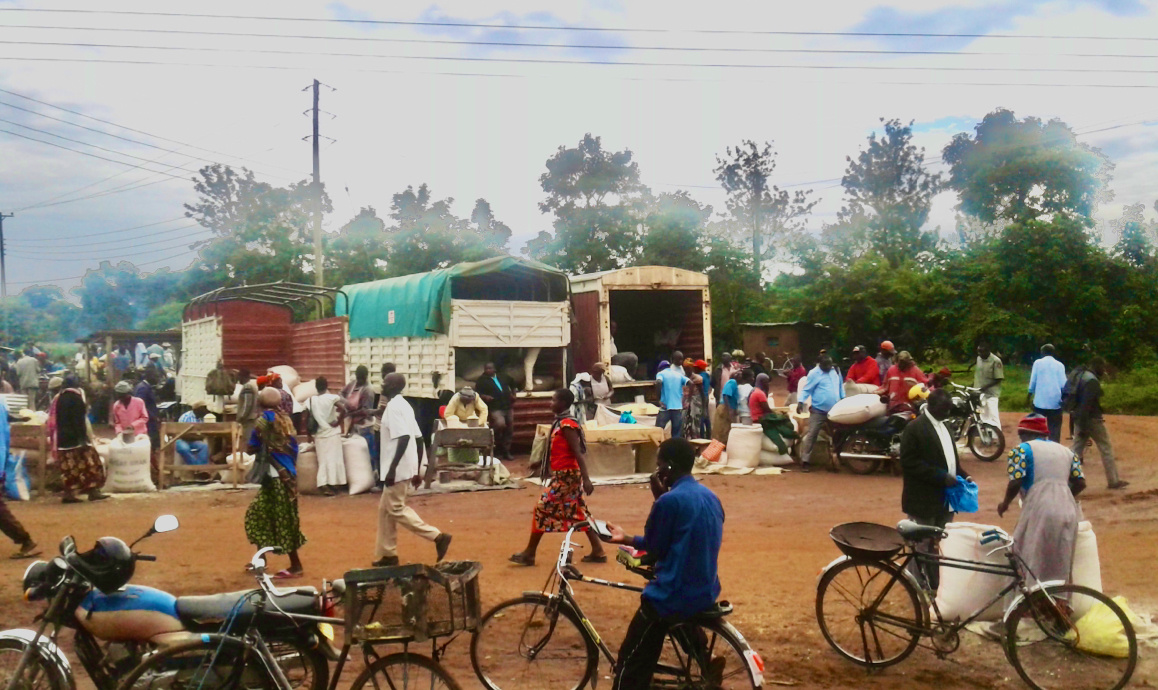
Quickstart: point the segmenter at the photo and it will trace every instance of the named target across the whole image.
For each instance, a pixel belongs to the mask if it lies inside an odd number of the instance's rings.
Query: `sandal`
[[[523,566],[534,566],[535,562],[534,558],[528,558],[525,554],[520,552],[510,556],[509,561],[515,564]]]
[[[597,556],[593,554],[588,554],[581,557],[581,562],[586,563],[608,563],[608,558],[606,554],[599,555]]]
[[[303,572],[294,572],[287,569],[283,569],[272,576],[272,579],[277,580],[282,580],[299,579],[303,577]]]
[[[10,559],[17,560],[31,558],[40,555],[42,552],[36,543],[31,541],[21,547],[19,551],[10,555]]]

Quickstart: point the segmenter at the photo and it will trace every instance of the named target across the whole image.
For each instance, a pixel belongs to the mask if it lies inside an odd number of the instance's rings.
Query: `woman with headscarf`
[[[687,357],[683,363],[684,374],[690,381],[684,386],[683,401],[682,437],[689,440],[703,438],[704,422],[708,413],[707,399],[704,394],[703,378],[695,371],[695,360]]]
[[[52,445],[52,453],[61,471],[63,489],[62,503],[78,503],[82,501],[76,494],[86,493],[90,501],[102,500],[109,497],[100,491],[106,480],[104,465],[91,442],[91,436],[87,421],[87,405],[84,394],[75,378],[70,375],[63,384],[64,388],[51,405],[47,429]],[[121,393],[128,384],[118,384],[117,392]]]
[[[261,481],[261,488],[246,512],[245,529],[249,542],[258,547],[278,547],[290,557],[290,567],[275,574],[274,579],[292,579],[301,577],[304,571],[297,550],[307,541],[300,529],[296,475],[296,461],[298,449],[292,420],[281,408],[281,396],[278,388],[266,387],[258,394],[258,401],[262,408],[249,441],[249,451],[255,454],[268,453],[270,471]]]
[[[556,416],[548,437],[548,465],[551,476],[534,510],[529,542],[524,550],[511,556],[509,560],[519,565],[534,566],[537,546],[546,532],[565,532],[578,522],[586,521],[590,515],[583,495],[590,495],[594,490],[586,465],[586,447],[582,421],[573,415],[574,396],[570,389],[558,389],[552,399],[552,409]],[[582,562],[603,563],[608,560],[603,546],[593,531],[586,529],[591,545],[591,552],[582,558]]]

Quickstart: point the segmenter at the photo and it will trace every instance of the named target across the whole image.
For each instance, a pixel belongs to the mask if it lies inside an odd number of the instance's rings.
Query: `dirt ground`
[[[965,632],[959,652],[944,661],[923,648],[901,664],[872,677],[836,656],[822,639],[813,613],[817,572],[840,554],[826,534],[837,523],[860,520],[894,524],[899,518],[900,477],[790,472],[780,476],[708,476],[703,482],[720,496],[727,514],[720,568],[723,596],[736,606],[731,620],[764,659],[767,679],[787,682],[799,688],[961,688],[1024,687],[997,646]],[[244,538],[243,517],[252,492],[217,491],[121,497],[98,504],[62,505],[56,499],[12,506],[48,554],[55,551],[57,539],[71,533],[82,546],[105,534],[131,540],[144,531],[158,514],[172,513],[182,521],[178,532],[156,536],[140,546],[160,561],[139,564],[134,582],[161,588],[178,595],[210,593],[250,587],[242,568],[254,551]],[[1083,510],[1097,532],[1105,591],[1127,597],[1137,612],[1158,613],[1158,585],[1152,571],[1158,551],[1158,418],[1114,417],[1107,420],[1122,476],[1132,483],[1125,491],[1109,492],[1095,451],[1088,456],[1087,473],[1091,488],[1082,497]],[[520,568],[505,560],[525,544],[537,491],[530,489],[423,496],[411,502],[427,521],[454,535],[450,558],[481,560],[484,607],[542,586],[558,551],[559,536],[546,536],[534,568]],[[315,584],[371,562],[375,533],[377,496],[302,497],[302,527],[310,542],[301,550],[307,574],[303,584]],[[578,584],[577,595],[604,638],[616,649],[638,600],[631,593]],[[588,499],[594,515],[640,532],[652,501],[646,485],[601,487]],[[1016,508],[1000,520],[994,511],[1005,485],[1004,462],[984,464],[967,454],[961,459],[981,488],[982,512],[965,519],[1001,525],[1012,532],[1017,519]],[[18,582],[27,562],[0,560],[0,628],[29,627],[40,606],[23,603]],[[469,667],[468,638],[450,644],[446,663],[464,689],[481,687]],[[434,545],[403,532],[400,547],[403,562],[432,562]],[[1132,687],[1154,687],[1158,682],[1157,650],[1142,646],[1142,659]],[[583,566],[586,574],[631,581],[636,578],[614,563]],[[1011,444],[1017,415],[1002,417]],[[601,662],[599,683],[610,687],[607,665]],[[357,661],[345,676],[350,680],[362,664]]]

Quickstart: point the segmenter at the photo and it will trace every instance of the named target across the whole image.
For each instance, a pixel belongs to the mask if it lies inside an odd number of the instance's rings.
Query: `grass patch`
[[[1103,411],[1108,414],[1145,415],[1158,415],[1158,365],[1112,374],[1103,383],[1104,395],[1102,403]],[[1027,403],[1027,392],[1031,371],[1030,367],[1007,364],[1004,369],[1005,375],[1000,402],[1000,411],[1028,413],[1032,409]],[[971,386],[973,382],[972,371],[965,372],[970,363],[949,362],[938,362],[923,370],[928,375],[947,365],[954,374],[952,380],[957,383]]]

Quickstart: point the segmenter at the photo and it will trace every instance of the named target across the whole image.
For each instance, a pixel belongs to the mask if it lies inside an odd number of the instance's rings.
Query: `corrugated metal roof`
[[[705,274],[678,268],[662,266],[638,266],[575,276],[571,277],[572,292],[580,292],[589,289],[595,289],[595,285],[601,283],[609,287],[620,286],[660,286],[680,288],[699,287],[707,287],[709,282]]]

